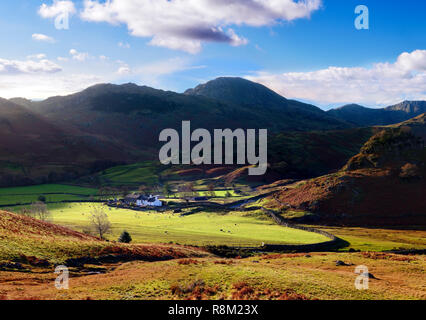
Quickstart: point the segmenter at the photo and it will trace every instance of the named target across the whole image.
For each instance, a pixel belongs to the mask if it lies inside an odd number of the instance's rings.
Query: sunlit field
[[[52,223],[66,226],[81,232],[89,226],[89,216],[94,207],[102,207],[108,215],[112,225],[112,232],[106,237],[111,240],[116,240],[124,229],[131,234],[134,242],[141,243],[167,243],[171,242],[183,244],[198,245],[233,245],[260,246],[262,242],[274,244],[303,244],[327,241],[327,238],[317,234],[282,227],[269,220],[260,217],[239,213],[230,213],[226,214],[202,212],[186,216],[169,212],[164,213],[150,212],[142,212],[123,209],[111,208],[98,204],[75,203],[77,204],[49,205],[49,209],[52,214]]]

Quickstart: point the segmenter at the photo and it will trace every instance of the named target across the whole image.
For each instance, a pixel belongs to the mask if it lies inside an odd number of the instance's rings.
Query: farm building
[[[132,204],[141,207],[145,207],[149,206],[154,207],[162,207],[163,205],[162,201],[158,200],[158,196],[146,196],[138,194],[134,194],[127,196],[124,200],[125,203],[130,205]]]

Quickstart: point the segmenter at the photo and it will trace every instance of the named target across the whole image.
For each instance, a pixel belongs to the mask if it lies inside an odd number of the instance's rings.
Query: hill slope
[[[34,183],[54,182],[74,178],[83,173],[90,172],[91,168],[103,167],[98,162],[121,162],[121,153],[127,150],[122,150],[121,146],[96,135],[87,134],[77,130],[66,123],[53,121],[22,106],[0,98],[0,186],[24,185]]]
[[[340,172],[306,181],[292,188],[280,191],[271,200],[279,207],[288,207],[306,210],[317,213],[321,220],[328,223],[359,225],[398,225],[407,224],[421,226],[426,226],[424,217],[426,210],[426,153],[424,135],[426,128],[425,123],[426,113],[414,119],[395,126],[387,127],[372,137],[362,148],[359,154],[353,157]]]

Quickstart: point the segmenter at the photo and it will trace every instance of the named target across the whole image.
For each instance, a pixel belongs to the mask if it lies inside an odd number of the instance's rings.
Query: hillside
[[[96,238],[63,227],[24,216],[3,211],[0,211],[0,266],[2,261],[13,261],[32,266],[46,267],[53,263],[63,263],[69,259],[81,258],[85,257],[98,258],[110,255],[120,256],[124,260],[149,260],[153,261],[174,258],[182,258],[192,256],[205,256],[206,254],[200,250],[170,245],[135,245],[113,244],[107,242],[101,241]]]
[[[320,176],[331,172],[338,171],[352,157],[358,153],[363,144],[375,134],[380,129],[374,128],[360,128],[335,131],[293,132],[286,132],[271,136],[268,145],[269,152],[268,157],[270,164],[270,170],[282,177],[289,178],[310,178]]]
[[[358,126],[390,125],[402,122],[418,116],[426,112],[426,101],[403,101],[405,102],[384,108],[378,109],[368,108],[354,104],[344,106],[340,108],[334,109],[327,112],[330,116],[335,118],[352,124]]]
[[[286,188],[270,198],[270,203],[275,207],[305,210],[316,214],[323,223],[378,226],[383,225],[410,225],[425,226],[426,199],[424,196],[426,188],[426,153],[424,136],[426,114],[395,126],[387,127],[372,137],[361,149],[360,153],[350,159],[343,169],[338,173],[324,176],[300,183],[291,188]]]
[[[102,163],[122,162],[120,153],[124,152],[119,145],[110,142],[101,137],[94,135],[85,134],[63,123],[53,121],[22,106],[0,98],[0,186],[10,186],[61,181],[72,179],[82,174],[95,170],[102,169]]]

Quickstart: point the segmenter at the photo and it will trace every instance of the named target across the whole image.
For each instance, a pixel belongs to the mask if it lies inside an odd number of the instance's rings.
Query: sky
[[[350,103],[356,103],[370,107],[381,107],[398,103],[404,100],[426,100],[426,1],[412,0],[155,0],[54,0],[0,1],[0,98],[23,97],[37,100],[57,95],[71,94],[98,83],[134,83],[180,92],[221,76],[243,77],[263,84],[289,99],[295,99],[314,104],[324,109],[328,109]],[[355,8],[360,5],[368,7],[368,30],[365,20],[358,16],[367,11],[355,13]],[[363,29],[356,28],[355,20],[362,23]]]

